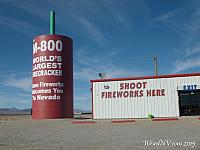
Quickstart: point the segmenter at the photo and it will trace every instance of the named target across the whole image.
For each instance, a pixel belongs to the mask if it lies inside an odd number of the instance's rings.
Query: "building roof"
[[[181,77],[196,76],[200,76],[200,73],[192,73],[188,74],[174,74],[164,75],[154,76],[150,76],[134,77],[118,78],[114,78],[102,79],[90,80],[90,82],[102,82],[117,81],[132,80],[139,80],[148,79],[152,79],[167,78]]]

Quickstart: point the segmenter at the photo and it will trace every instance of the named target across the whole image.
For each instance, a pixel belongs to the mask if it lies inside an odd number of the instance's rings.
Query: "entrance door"
[[[194,90],[196,91],[178,91],[179,99],[179,103],[180,115],[183,116],[196,115],[200,115],[200,91],[198,90]]]

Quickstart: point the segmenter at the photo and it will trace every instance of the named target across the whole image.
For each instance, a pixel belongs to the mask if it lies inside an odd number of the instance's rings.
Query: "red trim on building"
[[[156,119],[152,119],[152,121],[169,121],[178,120],[178,118],[154,118]]]
[[[111,121],[111,123],[128,123],[137,122],[134,120],[113,120],[115,121]]]
[[[92,95],[92,119],[95,119],[93,118],[94,114],[93,116],[94,112],[93,113],[94,109],[93,106],[94,108],[94,104],[93,99],[94,101],[93,96],[93,82],[92,84],[92,93],[91,91]]]
[[[167,75],[151,76],[135,77],[119,78],[102,79],[92,80],[89,81],[91,82],[103,82],[112,81],[116,81],[131,80],[139,80],[148,79],[152,79],[167,78],[181,77],[196,76],[200,76],[200,73],[193,73],[189,74],[173,74]]]
[[[94,121],[72,121],[72,124],[94,124],[96,122]]]
[[[200,76],[200,72],[198,73],[182,74],[173,74],[167,75],[151,76],[135,77],[119,78],[102,79],[90,80],[90,81],[92,84],[92,119],[94,119],[94,107],[93,109],[94,105],[93,90],[93,82],[102,82],[117,81],[133,80],[137,80],[152,79],[167,78],[183,77],[196,76]],[[151,121],[163,121],[174,120],[178,120],[178,118],[160,118],[158,119],[154,119]],[[200,117],[199,118],[200,120]]]

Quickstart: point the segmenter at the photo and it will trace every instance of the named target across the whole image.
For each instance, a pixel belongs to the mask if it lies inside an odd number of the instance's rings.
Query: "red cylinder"
[[[32,72],[33,70],[32,79],[32,119],[46,119],[69,118],[73,118],[73,54],[72,39],[68,37],[60,35],[41,35],[34,38],[33,43],[33,59]]]

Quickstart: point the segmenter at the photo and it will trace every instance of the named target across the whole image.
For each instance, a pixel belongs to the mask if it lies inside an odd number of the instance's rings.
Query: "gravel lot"
[[[70,119],[48,120],[32,120],[29,118],[12,120],[0,121],[0,150],[131,150],[166,149],[189,150],[187,149],[196,150],[200,150],[200,120],[196,119],[199,117],[182,117],[177,121],[163,121],[157,122],[149,120],[144,119],[138,120],[134,123],[123,123],[119,124],[115,123],[110,123],[111,120],[95,120],[96,124],[72,124],[72,121],[86,121],[84,120]]]

